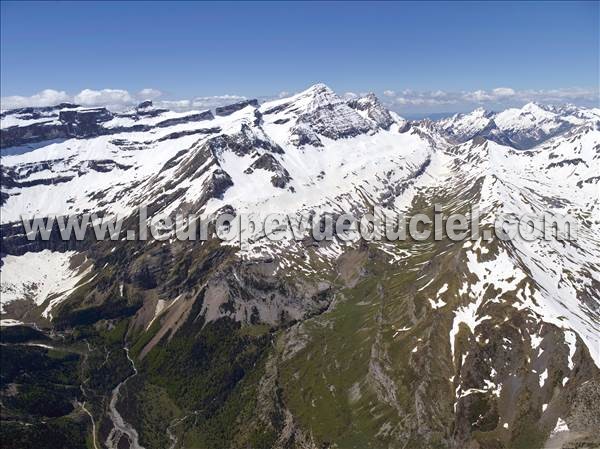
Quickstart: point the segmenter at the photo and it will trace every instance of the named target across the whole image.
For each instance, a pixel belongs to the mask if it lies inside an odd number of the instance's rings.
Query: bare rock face
[[[1,137],[1,148],[15,147],[16,146],[48,140],[58,139],[66,137],[67,133],[62,125],[41,124],[34,124],[29,126],[2,130]]]
[[[278,125],[286,125],[289,129],[289,142],[293,145],[299,147],[308,146],[323,147],[322,137],[335,140],[353,137],[376,132],[381,129],[388,129],[395,121],[388,111],[383,107],[374,95],[353,101],[346,101],[334,93],[330,88],[323,84],[316,84],[310,88],[286,100],[279,100],[265,104],[261,108],[261,113],[265,121]]]
[[[239,133],[228,135],[223,135],[217,136],[211,139],[209,144],[214,155],[218,158],[224,151],[231,151],[239,156],[249,154],[258,149],[274,153],[283,153],[282,148],[270,139],[260,128],[256,129],[251,129],[247,124],[243,124]]]
[[[373,93],[370,93],[366,96],[361,98],[350,100],[346,103],[353,109],[366,112],[367,116],[376,123],[379,127],[387,130],[395,122],[388,110],[384,108],[377,98]]]
[[[323,147],[323,144],[316,133],[311,127],[305,124],[298,124],[291,128],[290,142],[296,146],[301,147],[307,145],[315,147]]]
[[[251,100],[246,100],[229,105],[218,107],[214,110],[217,116],[227,116],[248,106],[258,107],[258,101],[255,99],[249,99]]]
[[[249,168],[245,170],[245,173],[249,174],[253,173],[255,169],[261,169],[273,172],[273,176],[271,178],[271,183],[276,187],[281,188],[285,188],[291,178],[287,170],[270,154],[265,153],[256,159]]]
[[[179,118],[169,119],[159,122],[155,127],[168,127],[184,123],[196,122],[213,119],[214,117],[211,111],[205,111],[195,114],[189,114]]]
[[[312,93],[313,97],[305,112],[299,115],[296,122],[301,125],[307,125],[317,134],[336,140],[337,139],[351,137],[366,133],[373,130],[373,126],[368,122],[359,114],[349,106],[330,89],[324,85],[316,85],[313,89]]]
[[[73,110],[79,108],[78,104],[62,103],[55,106],[43,107],[33,107],[21,108],[4,111],[0,115],[2,122],[2,131],[0,134],[0,148],[3,148],[39,142],[41,141],[62,138],[67,136],[67,131],[61,122],[58,121],[59,113],[64,110]]]
[[[0,148],[16,147],[59,139],[78,138],[91,138],[103,135],[127,132],[144,132],[156,128],[165,128],[181,124],[210,120],[215,118],[210,110],[156,121],[149,124],[142,120],[166,115],[169,111],[165,109],[154,108],[151,101],[141,103],[136,109],[122,113],[113,113],[104,108],[95,108],[85,109],[76,105],[64,104],[46,108],[27,108],[7,111],[3,113],[2,118],[8,123],[16,123],[15,125],[3,127],[0,137]],[[112,126],[105,126],[112,118],[129,119],[134,122],[128,125]]]
[[[79,108],[79,105],[68,103],[61,103],[53,106],[41,107],[27,107],[8,110],[0,113],[0,117],[3,118],[10,116],[17,116],[22,119],[41,119],[57,115],[59,110],[68,109],[72,109]]]
[[[101,134],[102,130],[101,123],[109,120],[113,118],[113,114],[105,108],[95,108],[97,109],[79,110],[71,110],[61,111],[59,115],[59,120],[64,123],[69,134],[76,137],[89,137]]]
[[[354,137],[360,135],[374,133],[380,130],[388,130],[396,121],[390,112],[385,109],[374,94],[370,94],[364,97],[346,101],[334,93],[330,88],[323,84],[318,84],[291,98],[289,102],[280,102],[280,104],[265,106],[262,112],[265,116],[271,116],[274,124],[290,124],[290,143],[299,147],[306,146],[323,147],[322,137],[335,140]]]
[[[105,108],[83,109],[71,104],[63,104],[48,108],[30,108],[7,111],[3,114],[3,118],[8,119],[12,118],[18,121],[25,121],[26,125],[22,126],[11,126],[2,129],[0,147],[2,148],[13,147],[57,139],[61,139],[73,137],[84,138],[97,136],[106,133],[101,124],[113,118],[113,114]],[[31,123],[32,119],[36,122]]]
[[[136,109],[139,111],[139,110],[151,108],[153,107],[153,102],[149,100],[145,101],[144,101],[138,104]]]
[[[567,418],[567,422],[570,430],[587,435],[587,439],[592,440],[594,444],[600,445],[600,436],[597,431],[600,427],[600,376],[597,376],[587,381],[577,388],[573,395],[571,413]]]
[[[325,283],[295,285],[272,275],[275,266],[273,261],[266,260],[249,263],[244,262],[231,266],[211,278],[207,285],[207,289],[204,295],[202,311],[207,321],[214,321],[226,316],[232,317],[237,321],[248,324],[267,323],[273,325],[287,324],[322,311],[328,306],[331,300],[330,293],[330,286]]]

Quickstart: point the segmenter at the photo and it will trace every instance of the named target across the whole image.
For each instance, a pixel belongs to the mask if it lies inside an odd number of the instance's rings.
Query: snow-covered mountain
[[[259,447],[245,428],[261,429],[272,438],[270,447],[352,447],[348,441],[368,447],[511,447],[541,447],[560,419],[584,437],[600,414],[581,397],[600,390],[600,109],[530,105],[497,113],[479,110],[437,121],[407,121],[385,108],[373,94],[346,101],[321,83],[293,96],[261,104],[252,100],[208,111],[172,112],[145,102],[125,114],[64,104],[49,108],[29,108],[2,112],[2,318],[27,322],[69,334],[90,335],[88,363],[102,363],[117,343],[131,349],[138,383],[127,405],[129,422],[143,447],[178,447],[208,438],[202,410],[209,408],[225,420],[237,400],[252,410],[234,422],[240,436],[229,447]],[[446,216],[478,206],[486,230],[501,216],[509,223],[526,213],[537,217],[549,212],[568,214],[578,225],[578,240],[493,240],[416,242],[268,241],[255,236],[243,250],[221,242],[137,241],[28,242],[19,223],[20,217],[95,213],[120,214],[134,221],[137,207],[146,204],[153,219],[190,211],[206,218],[224,210],[236,213],[367,213],[376,205],[412,216],[442,203]],[[96,432],[107,447],[134,447],[130,430],[117,429],[113,391],[97,384],[91,414],[106,425]],[[228,379],[220,389],[193,382],[193,388],[177,377],[185,373],[201,379]],[[175,411],[144,411],[138,405],[159,397]],[[213,363],[216,369],[190,362],[192,353]],[[172,424],[193,415],[203,417],[184,427]],[[197,391],[215,388],[210,398]],[[235,338],[222,334],[229,325]]]
[[[227,114],[214,116],[208,111],[177,114],[148,108],[117,116],[107,121],[99,121],[93,138],[69,138],[23,154],[3,157],[5,196],[1,217],[4,223],[17,220],[23,214],[62,214],[98,211],[129,213],[136,206],[168,197],[170,210],[181,208],[183,204],[194,204],[199,209],[210,199],[209,209],[224,204],[249,209],[274,197],[280,198],[279,213],[321,203],[324,189],[331,196],[343,195],[356,183],[368,178],[378,170],[382,172],[391,168],[386,161],[392,155],[399,156],[394,147],[400,142],[407,159],[392,162],[405,170],[416,167],[426,159],[429,143],[415,131],[404,133],[407,122],[385,110],[373,96],[349,103],[343,101],[324,85],[317,85],[294,97],[267,103],[260,106],[244,103]],[[5,114],[4,120],[12,124],[24,114]],[[362,143],[347,150],[346,139],[351,137]],[[99,111],[76,110],[82,116]],[[316,149],[310,158],[305,149],[309,147]],[[20,127],[10,127],[8,131],[16,135]],[[55,118],[52,126],[63,127]],[[4,149],[9,154],[17,151],[13,148]],[[103,111],[101,116],[106,117],[111,114]]]
[[[469,114],[457,114],[451,117],[437,122],[437,128],[453,142],[461,143],[478,136],[482,136],[513,147],[519,149],[529,149],[554,136],[586,123],[600,120],[600,108],[586,109],[567,105],[562,107],[546,106],[534,103],[529,103],[521,108],[512,108],[496,113],[479,108]]]

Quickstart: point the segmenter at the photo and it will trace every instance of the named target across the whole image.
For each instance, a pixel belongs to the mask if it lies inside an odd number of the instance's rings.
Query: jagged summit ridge
[[[529,149],[552,137],[594,120],[600,120],[600,110],[593,109],[546,106],[531,102],[520,108],[510,108],[500,112],[485,111],[482,107],[466,114],[457,114],[449,118],[440,120],[436,124],[437,128],[455,143],[462,143],[479,136],[520,149]]]

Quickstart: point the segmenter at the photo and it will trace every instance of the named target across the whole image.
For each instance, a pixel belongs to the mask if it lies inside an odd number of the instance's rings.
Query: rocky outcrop
[[[204,128],[188,130],[180,131],[168,134],[156,140],[156,142],[164,142],[162,141],[177,139],[184,136],[195,135],[217,134],[217,133],[221,132],[221,128],[217,127],[212,128]],[[145,143],[152,143],[152,141],[149,141]]]
[[[59,119],[66,127],[68,135],[74,137],[90,137],[99,135],[105,132],[101,125],[101,123],[112,119],[114,115],[105,108],[94,108],[96,109],[76,110],[64,110],[59,112]]]
[[[226,190],[234,184],[231,178],[226,172],[219,168],[219,169],[214,170],[210,177],[204,182],[202,190],[203,192],[197,202],[200,207],[206,203],[210,198],[222,198]]]
[[[178,118],[169,119],[159,122],[155,127],[167,127],[176,125],[184,123],[194,122],[206,120],[212,120],[214,117],[211,111],[207,110],[196,114],[192,114],[188,115]]]
[[[297,121],[298,125],[305,125],[318,134],[333,139],[338,139],[357,136],[373,130],[373,126],[347,104],[343,101],[325,85],[317,85],[314,90],[312,100],[310,104],[303,113],[298,116]]]
[[[257,107],[259,106],[257,99],[251,99],[242,101],[232,104],[215,108],[215,112],[217,116],[227,116],[248,106]]]
[[[153,107],[153,102],[149,100],[141,102],[137,105],[136,109],[139,111],[143,109],[148,109]]]
[[[72,109],[79,108],[79,105],[68,103],[61,103],[53,106],[41,107],[27,107],[7,110],[0,113],[0,118],[4,118],[10,116],[17,116],[21,119],[38,119],[56,115],[56,112],[65,109]]]
[[[228,135],[222,135],[212,138],[209,142],[213,154],[217,157],[225,151],[231,151],[239,156],[249,154],[253,151],[258,150],[262,150],[273,153],[279,154],[283,154],[283,149],[269,138],[260,128],[251,129],[248,124],[243,124],[239,133]]]
[[[89,138],[109,134],[114,134],[126,132],[145,132],[155,128],[164,128],[187,123],[211,120],[215,117],[210,110],[163,120],[151,125],[142,123],[137,123],[132,125],[107,127],[103,125],[115,117],[121,117],[136,120],[149,117],[158,117],[169,110],[153,108],[151,102],[144,102],[145,107],[139,107],[134,112],[118,114],[113,114],[105,108],[84,109],[75,105],[65,104],[50,108],[28,108],[8,111],[4,113],[3,117],[14,116],[21,120],[40,119],[36,123],[6,127],[0,134],[0,148],[15,147],[57,139],[76,138]],[[209,132],[214,132],[214,128]]]
[[[14,147],[29,144],[50,140],[64,138],[68,137],[69,133],[65,125],[61,123],[57,123],[53,120],[46,121],[25,126],[18,126],[2,129],[0,133],[0,148]]]
[[[287,324],[320,312],[327,308],[331,300],[330,284],[324,283],[295,285],[272,275],[277,265],[271,259],[261,261],[243,262],[228,266],[223,272],[217,273],[208,282],[202,309],[206,321],[213,321],[223,317],[228,317],[242,323],[251,324],[267,323],[273,325]]]
[[[310,127],[306,125],[301,124],[295,126],[290,129],[290,143],[296,146],[301,147],[307,145],[315,147],[323,147],[323,144],[316,133]]]
[[[377,124],[377,126],[387,130],[395,122],[389,111],[385,109],[378,99],[373,93],[369,93],[367,96],[356,99],[349,100],[347,103],[350,107],[356,110],[366,112],[367,116]]]
[[[2,129],[0,141],[0,148],[13,147],[51,140],[75,137],[82,138],[92,137],[107,133],[101,124],[111,119],[114,115],[105,108],[83,109],[71,104],[63,104],[52,108],[30,108],[8,111],[5,116],[13,116],[20,120],[40,119],[38,122],[21,126],[12,126]]]
[[[271,183],[276,187],[281,188],[285,188],[291,178],[287,170],[270,154],[265,153],[253,162],[249,168],[245,170],[245,173],[249,174],[253,173],[255,169],[263,169],[272,172]]]

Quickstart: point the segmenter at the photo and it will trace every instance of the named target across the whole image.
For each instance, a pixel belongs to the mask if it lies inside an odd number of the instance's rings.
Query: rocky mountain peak
[[[388,110],[382,105],[377,96],[373,93],[369,93],[366,95],[356,99],[349,100],[347,103],[353,109],[366,113],[366,117],[374,121],[378,127],[385,129],[389,129],[390,127],[395,121]]]
[[[324,84],[317,84],[308,89],[305,93],[310,99],[306,107],[306,111],[314,111],[320,108],[333,106],[344,102],[334,91]]]
[[[524,112],[529,112],[533,113],[543,111],[548,111],[549,108],[547,108],[536,102],[530,102],[526,104],[520,109]]]
[[[301,95],[313,95],[324,94],[335,95],[334,91],[328,86],[326,84],[322,83],[316,83],[308,88],[301,92]]]
[[[153,107],[153,103],[151,100],[147,100],[138,104],[136,109],[146,109],[151,108]]]
[[[351,99],[346,102],[355,109],[362,110],[367,110],[374,107],[382,107],[382,106],[378,98],[375,94],[371,92],[361,97]]]
[[[480,117],[484,116],[488,116],[490,114],[485,108],[481,107],[479,107],[472,111],[469,115]]]

